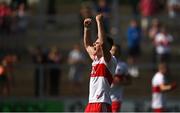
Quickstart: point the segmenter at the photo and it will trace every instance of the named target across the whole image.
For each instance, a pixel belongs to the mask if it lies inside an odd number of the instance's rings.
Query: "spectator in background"
[[[5,3],[4,2],[0,2],[0,29],[1,33],[2,33],[4,21],[5,11]]]
[[[160,31],[161,24],[157,18],[154,18],[152,21],[149,31],[149,37],[151,41],[152,45],[152,60],[156,65],[156,50],[155,37]],[[153,70],[155,70],[154,68]]]
[[[14,66],[18,61],[18,56],[15,54],[8,54],[4,57],[3,62],[3,63],[7,68],[6,69],[8,73],[8,75],[12,78],[10,78],[13,83],[14,75]]]
[[[159,19],[155,18],[154,18],[151,23],[151,25],[149,31],[149,37],[153,44],[154,42],[155,37],[160,31],[160,26],[161,28],[160,24],[161,26]]]
[[[27,11],[25,7],[25,5],[26,4],[22,3],[20,4],[19,5],[17,11],[17,26],[18,32],[22,32],[21,33],[26,31],[28,22],[27,17],[28,16]]]
[[[155,36],[155,40],[154,40],[156,45],[154,46],[156,46],[156,50],[157,58],[158,62],[164,62],[169,63],[170,58],[171,48],[170,46],[172,41],[173,41],[173,39],[172,35],[168,33],[167,28],[164,26],[163,25],[160,29],[160,32],[156,35]]]
[[[57,47],[52,47],[48,55],[48,64],[50,64],[49,67],[50,65],[49,70],[49,92],[51,96],[58,96],[59,92],[59,88],[61,79],[61,70],[60,65],[62,61],[62,56]]]
[[[155,15],[157,12],[157,0],[141,0],[140,3],[140,12],[142,17],[141,24],[143,30],[146,35],[147,31],[147,30],[149,26],[150,21],[150,17]]]
[[[104,18],[104,22],[105,32],[108,33],[109,33],[110,29],[109,31],[110,27],[110,15],[111,11],[110,6],[110,2],[107,0],[97,0],[97,4],[96,9],[97,13],[102,13]]]
[[[81,50],[80,46],[77,44],[75,44],[73,48],[74,49],[70,51],[68,59],[68,62],[70,66],[69,75],[69,79],[73,84],[73,86],[77,87],[74,89],[78,90],[76,89],[81,89],[80,87],[82,86],[83,74],[85,59],[85,57],[82,51]]]
[[[169,91],[174,89],[176,88],[176,84],[175,82],[171,83],[168,83],[165,81],[167,76],[167,65],[164,63],[160,63],[158,66],[158,71],[154,76],[152,79],[152,106],[153,112],[158,112],[156,113],[165,112],[165,100],[164,95],[165,91]]]
[[[13,54],[9,54],[5,56],[4,56],[1,62],[0,67],[0,92],[1,92],[3,96],[8,96],[11,94],[11,90],[13,85],[14,80],[13,82],[14,78],[13,80],[14,76],[14,64],[17,63],[17,56]]]
[[[80,17],[79,21],[80,19],[80,37],[83,37],[84,32],[84,28],[83,23],[85,18],[93,18],[93,12],[91,7],[91,3],[87,2],[83,2],[81,5],[79,17]]]
[[[32,59],[34,64],[35,64],[34,80],[34,84],[35,82],[34,87],[35,85],[34,89],[35,96],[38,96],[36,97],[40,96],[41,92],[40,91],[40,79],[43,78],[43,85],[42,83],[43,87],[41,90],[44,91],[41,93],[45,93],[46,87],[46,76],[45,71],[46,73],[45,69],[45,65],[47,62],[47,55],[43,50],[42,48],[38,46],[39,47],[37,47],[34,49],[30,51],[32,55]]]
[[[12,12],[10,8],[6,3],[7,2],[4,2],[0,3],[0,32],[3,33],[8,34],[10,32],[11,22],[11,12]]]
[[[20,4],[24,4],[26,9],[28,6],[28,0],[11,0],[11,1],[10,5],[12,10],[14,10],[18,9],[18,8]]]
[[[50,25],[51,24],[55,25],[56,21],[56,18],[55,17],[57,13],[56,4],[57,0],[48,0],[47,7],[47,13],[48,17],[47,21]]]
[[[140,0],[130,0],[130,4],[132,9],[133,15],[135,17],[137,17],[139,15],[139,11],[138,8],[139,10],[138,5]]]
[[[127,32],[127,36],[128,50],[128,55],[129,71],[130,75],[134,76],[132,77],[137,77],[139,73],[137,66],[135,66],[137,62],[137,58],[139,57],[141,50],[141,41],[142,35],[141,30],[137,21],[138,20],[133,19],[132,21],[131,19],[130,25]]]
[[[176,16],[180,16],[180,0],[167,0],[168,6],[168,13],[170,18],[175,18]]]
[[[10,89],[10,87],[7,73],[6,69],[3,63],[2,62],[1,60],[0,69],[0,95],[1,93],[4,97],[5,96],[9,95]]]

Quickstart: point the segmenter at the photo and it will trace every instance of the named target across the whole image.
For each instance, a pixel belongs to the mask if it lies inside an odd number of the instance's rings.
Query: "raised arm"
[[[93,58],[94,53],[93,50],[93,42],[92,44],[90,37],[91,39],[91,35],[90,26],[92,22],[93,21],[89,18],[88,18],[84,20],[84,46],[89,55],[92,60]]]
[[[86,48],[92,45],[92,43],[90,39],[91,36],[90,31],[90,27],[92,20],[89,18],[88,18],[84,20],[84,44],[85,48]]]
[[[96,19],[98,31],[98,38],[101,44],[102,44],[102,48],[103,56],[106,62],[109,62],[111,60],[110,45],[108,45],[107,41],[107,37],[105,33],[103,22],[103,16],[104,15],[100,14],[96,16]]]

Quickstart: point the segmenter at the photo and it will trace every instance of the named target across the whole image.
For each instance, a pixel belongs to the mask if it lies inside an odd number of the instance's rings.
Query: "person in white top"
[[[166,64],[169,60],[171,49],[170,45],[173,40],[173,38],[167,31],[166,27],[164,26],[162,26],[159,33],[155,36],[155,40],[154,38],[156,48],[156,52],[158,59],[158,61],[162,62],[166,62]]]
[[[158,66],[158,71],[154,76],[152,79],[152,106],[153,112],[161,112],[165,111],[165,105],[164,107],[165,101],[164,96],[164,92],[167,91],[174,89],[176,87],[176,83],[174,82],[170,84],[167,84],[165,81],[165,76],[167,73],[167,67],[165,63],[160,63]]]
[[[113,78],[113,83],[112,83],[110,92],[112,103],[112,112],[120,112],[121,106],[123,99],[123,90],[125,85],[129,85],[131,83],[131,79],[128,72],[128,65],[124,62],[120,60],[120,52],[121,50],[119,45],[113,45],[112,49],[111,50],[111,54],[115,56],[117,61],[117,64],[115,72],[115,76]]]
[[[180,14],[180,0],[167,0],[168,10],[169,17],[172,18],[178,17]]]
[[[70,83],[74,90],[72,90],[74,95],[78,95],[82,93],[81,90],[82,90],[83,76],[84,69],[86,61],[85,55],[84,54],[79,44],[75,44],[73,47],[73,48],[70,52],[68,58],[68,63],[70,68],[69,69],[69,75],[68,73],[69,77]]]
[[[69,77],[70,81],[74,83],[74,85],[78,85],[79,86],[81,84],[82,80],[82,73],[84,68],[85,60],[86,59],[85,56],[81,50],[80,45],[76,44],[75,44],[73,48],[73,50],[71,50],[69,54],[68,60],[69,66],[70,64]]]
[[[102,14],[98,14],[96,17],[97,27],[98,31],[97,40],[93,43],[91,42],[90,37],[90,26],[92,22],[93,21],[89,18],[86,18],[84,21],[84,46],[90,57],[93,61],[92,64],[92,68],[90,76],[89,93],[89,101],[87,106],[85,110],[85,112],[111,112],[111,105],[110,92],[110,88],[112,81],[112,75],[114,75],[116,64],[116,60],[112,56],[110,52],[111,48],[113,44],[113,40],[105,35],[105,33],[103,23],[103,16]]]

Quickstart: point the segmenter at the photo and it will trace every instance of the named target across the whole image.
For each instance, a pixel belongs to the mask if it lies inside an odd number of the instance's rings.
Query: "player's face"
[[[167,72],[167,67],[163,65],[159,65],[161,66],[159,67],[161,72],[164,74],[168,73]]]
[[[165,75],[167,72],[167,68],[165,66],[163,69],[162,67],[162,71]]]
[[[93,42],[93,46],[94,48],[95,54],[99,56],[102,55],[101,45],[98,39],[94,44]]]

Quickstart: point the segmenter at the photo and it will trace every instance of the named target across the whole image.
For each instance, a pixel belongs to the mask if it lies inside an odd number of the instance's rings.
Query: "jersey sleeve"
[[[128,68],[127,64],[122,62],[123,63],[119,63],[117,64],[115,74],[120,76],[124,75],[128,75]]]
[[[153,82],[154,85],[160,85],[165,83],[164,76],[162,74],[158,73],[155,78]]]
[[[110,61],[109,62],[108,64],[107,62],[107,66],[113,76],[115,73],[117,62],[116,58],[113,56],[112,56]]]
[[[164,84],[164,77],[163,76],[159,76],[157,80],[158,85]]]

